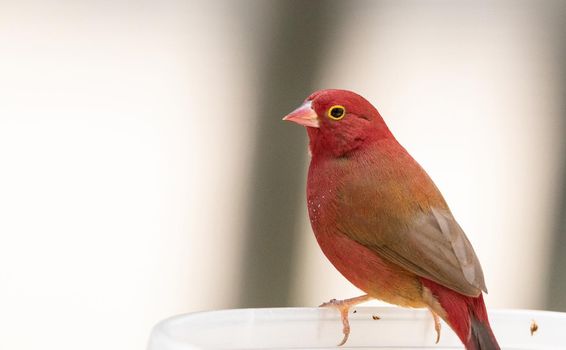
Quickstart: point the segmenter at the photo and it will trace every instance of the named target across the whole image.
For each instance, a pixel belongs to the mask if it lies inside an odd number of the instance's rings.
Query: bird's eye
[[[334,105],[328,109],[328,116],[329,118],[334,120],[338,120],[342,119],[345,115],[345,109],[343,106],[339,105]]]

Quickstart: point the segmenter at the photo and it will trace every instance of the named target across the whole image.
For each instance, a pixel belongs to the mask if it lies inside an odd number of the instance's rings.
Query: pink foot
[[[332,299],[328,302],[321,304],[320,307],[330,307],[338,309],[341,315],[341,319],[343,324],[343,333],[344,335],[342,341],[337,346],[341,346],[345,344],[348,339],[350,333],[349,314],[349,310],[354,306],[372,299],[374,299],[368,295],[365,295],[357,297],[343,300]]]

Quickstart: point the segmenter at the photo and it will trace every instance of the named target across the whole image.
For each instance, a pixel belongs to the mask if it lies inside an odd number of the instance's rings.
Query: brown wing
[[[426,180],[423,192],[423,183],[418,184],[417,189],[411,179],[406,183],[387,183],[387,179],[375,179],[374,175],[366,178],[363,184],[356,183],[355,187],[342,190],[340,203],[337,208],[336,228],[344,234],[376,252],[381,256],[422,277],[429,279],[468,296],[478,296],[482,290],[487,292],[480,263],[467,237],[448,209],[440,207],[446,205],[436,187],[421,168]],[[439,207],[424,206],[417,204],[424,201],[429,204],[436,201]],[[382,180],[376,185],[376,180]]]

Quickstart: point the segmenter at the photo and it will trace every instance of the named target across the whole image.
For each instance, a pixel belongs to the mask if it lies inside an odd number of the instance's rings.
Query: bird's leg
[[[440,339],[441,327],[440,319],[438,315],[431,309],[429,309],[431,313],[434,320],[434,325],[437,336],[436,339],[436,343],[438,343]]]
[[[341,319],[343,324],[343,332],[344,336],[342,341],[337,346],[341,346],[345,344],[348,339],[350,332],[350,328],[348,316],[349,310],[354,306],[367,301],[374,299],[367,294],[353,298],[343,300],[339,300],[333,299],[328,302],[321,304],[320,307],[332,307],[338,309],[341,315]]]

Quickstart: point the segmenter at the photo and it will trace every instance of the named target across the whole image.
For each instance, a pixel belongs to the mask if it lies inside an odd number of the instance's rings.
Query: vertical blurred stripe
[[[272,3],[275,7],[272,28],[265,28],[269,37],[263,41],[266,43],[261,70],[255,153],[250,169],[247,223],[245,231],[245,244],[240,291],[240,307],[250,307],[287,305],[289,301],[293,269],[293,258],[296,254],[299,231],[297,220],[300,201],[304,200],[305,163],[307,155],[305,131],[301,128],[284,123],[281,119],[286,113],[297,106],[314,88],[314,82],[322,62],[325,58],[325,48],[342,20],[336,13],[338,1],[278,1]]]
[[[553,242],[551,263],[549,268],[550,272],[550,277],[548,283],[546,308],[551,310],[562,311],[566,311],[566,143],[563,136],[561,142],[562,152],[561,175],[562,184],[557,190],[555,225]],[[566,12],[566,2],[558,0],[551,2],[552,6],[548,6],[547,10],[555,36],[554,42],[561,64],[559,72],[561,83],[556,95],[560,97],[562,124],[562,135],[566,135],[566,28],[565,24]]]

